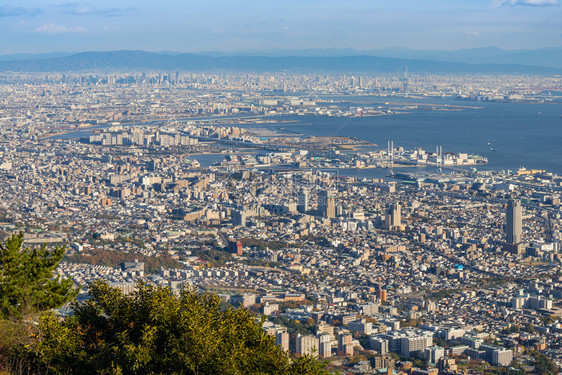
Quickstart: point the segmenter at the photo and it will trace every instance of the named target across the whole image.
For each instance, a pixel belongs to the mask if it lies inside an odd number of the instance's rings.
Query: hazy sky
[[[452,49],[481,47],[493,45],[506,49],[530,49],[562,46],[562,0],[188,0],[178,1],[160,0],[93,0],[89,2],[22,0],[0,0],[0,54],[28,52],[80,51],[129,49],[186,51],[227,51],[280,49],[337,48],[374,49],[397,46],[421,49]]]

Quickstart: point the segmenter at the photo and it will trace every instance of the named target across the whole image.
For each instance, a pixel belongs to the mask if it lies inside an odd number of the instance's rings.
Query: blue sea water
[[[483,169],[517,169],[523,166],[529,169],[544,169],[552,173],[562,174],[562,103],[546,104],[453,101],[433,100],[432,103],[482,107],[475,109],[465,109],[458,111],[415,111],[411,113],[370,117],[358,117],[352,118],[320,116],[287,116],[286,120],[294,120],[298,122],[287,126],[277,125],[278,129],[285,128],[293,132],[316,136],[346,136],[359,138],[386,148],[387,140],[393,140],[395,147],[403,147],[408,150],[419,146],[428,151],[434,152],[437,145],[442,146],[444,153],[449,152],[477,154],[488,158],[488,165]],[[362,98],[365,102],[361,105],[368,105],[368,99]]]

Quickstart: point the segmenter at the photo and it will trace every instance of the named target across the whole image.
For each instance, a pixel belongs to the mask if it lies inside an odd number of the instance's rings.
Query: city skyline
[[[117,4],[107,1],[100,1],[96,3],[56,1],[48,4],[35,0],[25,0],[14,6],[8,5],[0,6],[0,32],[6,36],[0,44],[3,54],[20,53],[72,52],[98,50],[139,49],[154,51],[171,50],[182,52],[222,51],[226,52],[261,51],[280,49],[349,48],[364,50],[397,47],[450,50],[495,46],[507,50],[558,47],[562,45],[560,1],[556,0],[490,0],[447,2],[434,0],[421,3],[408,0],[393,2],[375,2],[353,1],[344,3],[331,1],[321,3],[317,1],[276,3],[270,2],[252,3],[244,1],[193,1],[186,3],[171,1],[160,3],[121,1]]]
[[[248,374],[511,375],[556,374],[562,367],[562,67],[561,0],[444,0],[254,2],[239,0],[139,1],[23,0],[16,5],[0,5],[0,299],[0,373],[43,373],[227,373]]]
[[[51,269],[85,301],[91,294],[86,286],[105,282],[134,299],[141,282],[170,296],[183,290],[215,293],[216,305],[250,309],[246,316],[265,315],[252,331],[271,335],[269,342],[288,352],[283,358],[308,354],[320,359],[335,357],[328,369],[344,373],[389,373],[400,375],[459,375],[480,373],[479,367],[506,374],[510,365],[555,371],[562,366],[562,204],[562,171],[559,161],[560,75],[434,74],[380,74],[170,71],[76,72],[0,72],[0,157],[0,239],[11,249],[0,253],[0,287],[22,279],[20,269],[37,269],[41,266],[19,267],[43,245],[61,255]],[[25,295],[16,295],[11,303],[2,292],[4,320],[26,306]],[[57,310],[62,316],[72,312],[65,305]],[[365,361],[353,361],[361,355],[369,355]]]

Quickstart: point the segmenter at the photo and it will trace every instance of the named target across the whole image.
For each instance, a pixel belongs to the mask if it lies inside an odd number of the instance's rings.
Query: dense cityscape
[[[309,136],[289,131],[293,116],[350,117],[398,116],[418,111],[463,111],[487,101],[559,104],[560,76],[415,75],[404,72],[394,75],[269,74],[153,72],[118,74],[39,74],[3,73],[0,77],[0,226],[2,238],[23,232],[25,246],[66,245],[66,257],[55,272],[62,277],[70,277],[86,299],[86,285],[100,278],[130,294],[140,282],[169,287],[175,293],[190,285],[268,318],[262,326],[283,349],[299,356],[309,354],[330,359],[329,367],[347,373],[438,374],[481,373],[492,366],[532,372],[543,355],[562,368],[562,308],[561,205],[562,177],[547,170],[520,169],[498,170],[486,169],[487,157],[462,151],[403,149],[397,140],[383,140],[377,145],[349,136]],[[369,95],[388,98],[375,105],[359,105],[347,99]],[[427,104],[425,98],[451,98],[459,105]],[[367,177],[361,171],[380,171],[380,177]],[[57,311],[63,316],[69,312],[68,304]],[[401,102],[403,97],[420,103]]]

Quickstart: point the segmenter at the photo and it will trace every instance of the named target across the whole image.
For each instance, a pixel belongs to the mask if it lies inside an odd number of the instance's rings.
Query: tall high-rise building
[[[232,216],[232,222],[234,226],[240,226],[245,227],[246,225],[246,211],[242,210],[237,210],[233,211]]]
[[[319,208],[321,213],[324,217],[331,218],[335,218],[336,216],[335,203],[336,195],[335,191],[331,190],[322,190],[319,195]]]
[[[148,162],[148,166],[147,167],[148,171],[157,171],[159,166],[159,161],[155,159],[153,159]]]
[[[318,337],[319,343],[319,348],[318,353],[320,358],[326,358],[331,357],[332,353],[331,338],[329,334],[323,334]]]
[[[296,354],[300,356],[307,355],[318,355],[319,341],[315,336],[309,335],[301,336],[300,333],[297,337],[296,346]]]
[[[341,332],[338,336],[338,354],[343,355],[353,355],[354,353],[353,338],[351,334],[347,332],[345,333]]]
[[[522,208],[520,200],[509,200],[506,213],[507,224],[506,225],[506,242],[510,244],[517,244],[521,242],[522,226]]]
[[[398,227],[401,225],[401,207],[399,203],[395,203],[387,210],[386,221],[386,225],[388,229],[390,229]]]
[[[241,241],[233,240],[229,240],[227,246],[227,248],[231,254],[243,255],[243,247]]]
[[[299,191],[298,198],[298,211],[302,213],[308,211],[309,207],[309,190],[305,188],[303,188]]]
[[[513,352],[511,349],[499,348],[492,351],[492,364],[502,366],[509,366],[511,363],[513,359]]]
[[[285,331],[280,331],[276,333],[276,345],[280,346],[284,351],[288,351],[289,349],[289,342],[290,338],[289,334]]]

